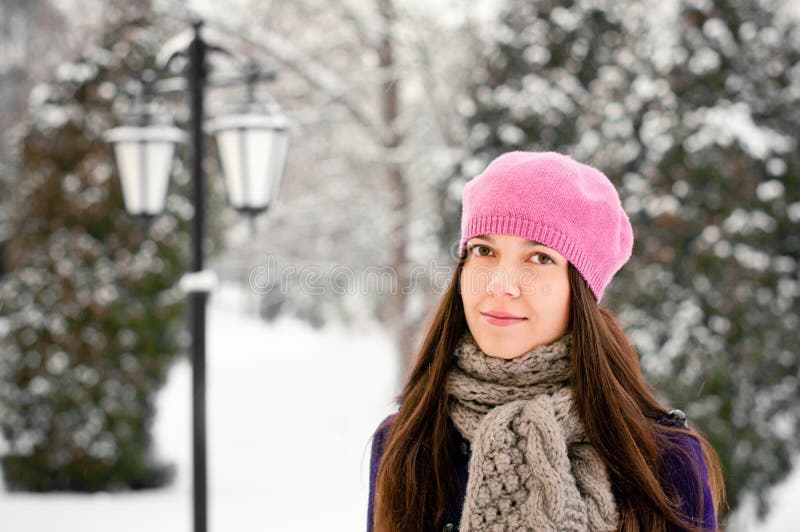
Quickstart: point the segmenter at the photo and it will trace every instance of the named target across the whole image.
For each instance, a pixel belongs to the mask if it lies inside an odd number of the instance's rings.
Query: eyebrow
[[[491,236],[487,235],[478,235],[473,238],[480,238],[488,241],[493,244],[496,243],[494,239]],[[531,247],[529,246],[544,245],[539,242],[532,240],[528,239],[524,239],[527,241],[523,243],[523,245]]]

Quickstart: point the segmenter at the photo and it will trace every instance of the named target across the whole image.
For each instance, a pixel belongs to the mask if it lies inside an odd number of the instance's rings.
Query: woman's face
[[[561,254],[546,246],[524,238],[508,235],[492,234],[473,237],[465,243],[468,252],[460,278],[461,295],[468,327],[480,348],[489,356],[507,359],[515,358],[537,346],[551,343],[566,334],[569,317],[570,288],[568,273],[568,262]]]

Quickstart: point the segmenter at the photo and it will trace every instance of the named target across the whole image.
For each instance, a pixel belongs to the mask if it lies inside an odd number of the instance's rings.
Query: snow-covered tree
[[[45,34],[51,38],[64,36],[65,19],[57,10],[44,0],[10,1],[0,3],[0,42],[3,52],[0,56],[0,108],[4,110],[0,115],[0,277],[4,272],[4,244],[8,236],[6,191],[13,179],[15,171],[11,138],[16,125],[24,119],[28,93],[36,78],[55,60],[53,49],[47,45]]]
[[[143,71],[153,66],[155,49],[169,36],[164,28],[155,27],[148,3],[117,2],[107,7],[104,33],[95,45],[87,45],[80,57],[59,64],[49,82],[38,84],[31,93],[30,119],[19,136],[20,174],[11,189],[7,261],[8,271],[0,286],[4,333],[0,338],[0,428],[8,446],[1,461],[6,484],[10,489],[90,491],[156,487],[170,481],[174,467],[156,463],[152,455],[150,428],[154,417],[154,400],[170,366],[188,345],[184,324],[185,298],[175,284],[188,265],[188,223],[193,211],[185,193],[189,177],[181,160],[175,162],[173,176],[177,185],[167,199],[167,212],[146,228],[125,214],[121,188],[103,132],[116,125],[130,104],[123,90],[135,89]],[[213,231],[208,251],[214,252],[218,239]]]
[[[642,365],[664,391],[708,436],[722,458],[731,508],[735,508],[746,493],[756,496],[761,517],[769,510],[768,488],[783,479],[790,470],[791,456],[799,450],[795,434],[800,420],[800,355],[795,344],[800,320],[798,265],[800,258],[800,157],[797,146],[800,127],[800,27],[791,17],[783,16],[780,2],[748,0],[682,2],[639,50],[651,66],[634,81],[642,105],[632,118],[642,151],[623,167],[626,206],[639,235],[632,268],[622,274],[619,285],[632,305],[627,317],[642,354]]]

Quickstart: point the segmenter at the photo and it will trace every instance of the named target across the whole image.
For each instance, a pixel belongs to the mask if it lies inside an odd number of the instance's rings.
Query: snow
[[[303,531],[316,529],[349,531],[366,529],[370,436],[384,416],[395,410],[392,406],[397,368],[395,350],[382,330],[370,329],[354,331],[332,326],[318,332],[293,319],[282,319],[269,325],[255,315],[252,295],[225,283],[211,297],[208,312],[207,358],[209,530],[260,530]],[[157,457],[177,465],[176,481],[167,489],[117,494],[37,494],[0,492],[0,507],[5,529],[30,532],[71,531],[89,532],[159,530],[192,531],[190,366],[184,358],[172,367],[167,386],[160,392],[154,433]]]
[[[732,517],[727,530],[731,532],[794,532],[798,530],[797,524],[800,517],[800,511],[797,504],[797,497],[800,492],[800,468],[797,461],[795,462],[792,472],[784,482],[774,488],[769,497],[773,509],[764,522],[760,523],[755,518],[755,502],[751,499],[745,499],[740,508]]]
[[[366,523],[370,437],[375,427],[393,408],[397,371],[395,352],[385,332],[370,327],[355,332],[332,326],[318,331],[290,318],[267,324],[255,316],[255,294],[225,282],[212,295],[209,306],[207,347],[209,487],[209,531],[251,531],[364,530]],[[176,481],[166,489],[123,494],[36,494],[0,492],[0,512],[8,529],[30,532],[89,532],[159,530],[174,532],[192,532],[190,369],[187,359],[172,367],[169,380],[158,399],[158,415],[154,429],[157,457],[177,465]],[[775,508],[763,524],[756,521],[753,501],[747,499],[726,528],[730,532],[794,532],[799,515],[796,498],[800,490],[800,467],[793,474],[770,495]]]
[[[713,143],[725,146],[730,145],[735,139],[748,154],[757,159],[766,159],[772,152],[783,153],[793,150],[795,143],[793,139],[769,128],[757,125],[753,119],[750,107],[746,103],[740,102],[734,103],[724,102],[719,105],[709,108],[705,107],[691,113],[686,119],[687,123],[699,123],[700,127],[698,131],[685,140],[685,146],[690,151],[697,151]]]

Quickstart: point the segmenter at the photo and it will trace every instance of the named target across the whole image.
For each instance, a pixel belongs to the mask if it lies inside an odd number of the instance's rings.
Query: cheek
[[[568,275],[566,271],[558,271],[554,272],[551,272],[547,277],[542,279],[542,288],[545,289],[545,293],[552,295],[560,300],[569,300],[570,292],[570,288]]]
[[[462,300],[465,307],[468,307],[470,303],[476,301],[480,294],[481,289],[479,276],[475,273],[474,268],[470,268],[469,266],[465,266],[460,278],[460,288]]]
[[[470,289],[469,276],[468,272],[463,271],[461,276],[459,280],[460,286],[459,285],[462,301],[465,307],[468,307],[468,304],[473,296]]]
[[[568,277],[560,275],[541,275],[529,287],[529,292],[526,298],[532,306],[547,310],[550,315],[557,316],[563,314],[563,309],[569,305],[570,299],[570,287]]]
[[[567,280],[556,287],[557,292],[553,295],[557,297],[556,304],[557,309],[562,318],[568,316],[569,312],[571,297],[571,289],[568,280]]]

